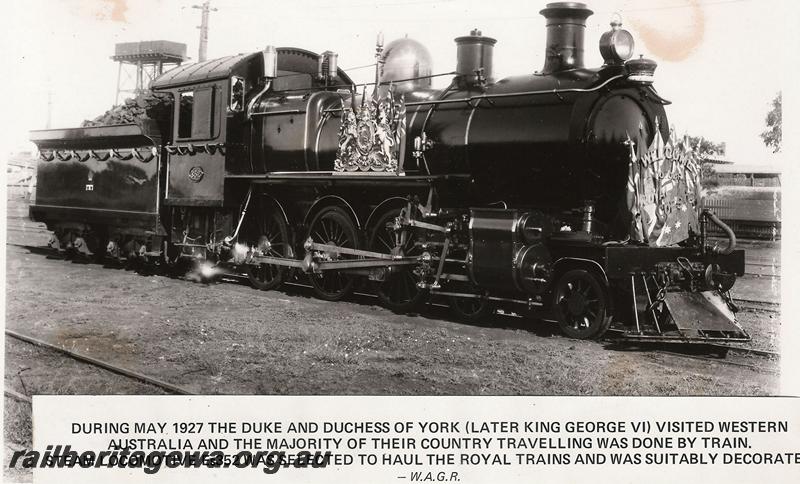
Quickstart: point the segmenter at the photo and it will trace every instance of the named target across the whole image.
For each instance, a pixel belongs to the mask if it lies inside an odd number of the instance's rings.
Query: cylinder
[[[516,239],[517,235],[514,229],[518,218],[518,213],[513,210],[475,208],[471,210],[470,229],[470,245],[471,259],[470,274],[475,284],[482,287],[507,290],[514,288],[513,273],[514,254],[520,248]]]
[[[459,78],[462,83],[468,86],[477,85],[488,82],[493,82],[493,50],[496,43],[496,39],[482,36],[481,30],[473,29],[468,36],[462,36],[455,39],[457,46],[457,64],[456,71]]]
[[[593,12],[582,3],[574,2],[558,2],[549,4],[539,13],[545,17],[547,36],[546,41],[545,64],[540,74],[546,74],[584,67],[584,35],[586,24],[586,20]]]
[[[473,282],[478,286],[506,291],[539,294],[546,288],[550,272],[550,255],[541,236],[542,231],[547,230],[546,223],[537,223],[538,214],[520,214],[515,210],[475,208],[471,210],[470,229],[470,254],[469,271]],[[531,229],[538,224],[538,236],[529,231],[528,235],[535,242],[527,246],[523,239],[525,231],[521,229],[520,224],[528,224]]]

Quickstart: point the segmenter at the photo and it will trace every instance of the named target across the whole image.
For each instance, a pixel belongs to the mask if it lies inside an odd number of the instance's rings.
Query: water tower
[[[171,68],[178,66],[189,57],[186,56],[187,48],[186,44],[161,40],[156,41],[149,41],[118,43],[115,46],[115,55],[110,57],[119,64],[115,105],[119,104],[120,94],[137,95],[147,90],[149,85],[152,80]]]

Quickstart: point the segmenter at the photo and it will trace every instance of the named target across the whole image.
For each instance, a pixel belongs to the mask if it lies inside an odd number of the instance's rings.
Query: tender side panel
[[[31,138],[42,154],[37,171],[37,189],[36,204],[30,208],[32,218],[49,224],[69,222],[123,226],[132,226],[148,230],[157,230],[159,205],[160,173],[159,139],[150,133],[147,126],[121,125],[103,127],[33,131]]]

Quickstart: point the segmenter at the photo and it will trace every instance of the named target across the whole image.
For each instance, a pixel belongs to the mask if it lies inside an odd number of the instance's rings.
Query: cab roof
[[[260,52],[227,56],[202,62],[182,65],[168,71],[154,80],[151,85],[151,89],[158,90],[201,83],[230,77],[235,74],[243,74],[252,69],[255,62],[260,65],[263,61]],[[316,74],[317,70],[318,54],[303,49],[293,48],[278,48],[278,70]],[[337,69],[337,84],[352,84],[352,80],[342,69]]]
[[[253,53],[228,56],[202,62],[182,65],[168,71],[154,80],[151,85],[152,90],[174,87],[181,85],[193,84],[225,78],[229,77],[237,67],[245,63],[258,54]]]

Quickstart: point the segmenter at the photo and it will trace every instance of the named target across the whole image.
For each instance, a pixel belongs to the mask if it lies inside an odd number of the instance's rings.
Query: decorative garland
[[[126,153],[117,149],[99,150],[45,150],[39,152],[39,159],[49,162],[57,159],[65,162],[74,159],[80,162],[85,162],[91,159],[103,162],[113,159],[128,161],[134,158],[143,163],[148,163],[158,155],[158,148],[154,147],[129,148]],[[217,153],[224,156],[227,148],[221,143],[215,143],[197,144],[189,143],[185,145],[167,145],[163,147],[169,155],[193,156],[199,153],[207,153],[213,155]]]
[[[39,152],[39,158],[44,161],[49,162],[57,159],[65,162],[74,159],[80,162],[85,162],[90,159],[94,159],[101,162],[105,162],[111,159],[118,159],[124,161],[128,161],[134,158],[141,162],[146,163],[150,162],[158,155],[158,151],[156,147],[144,147],[140,148],[130,148],[127,153],[120,152],[118,149],[110,149],[98,152],[94,150],[87,150],[83,151],[75,150],[47,150]]]
[[[199,153],[207,153],[213,155],[218,152],[224,156],[225,154],[225,145],[221,143],[213,143],[197,144],[189,143],[185,145],[166,145],[164,147],[168,154],[172,155],[187,156],[193,156]]]

